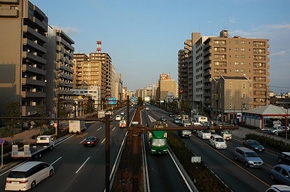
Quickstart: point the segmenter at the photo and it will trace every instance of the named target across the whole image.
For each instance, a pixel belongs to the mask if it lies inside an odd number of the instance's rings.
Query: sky
[[[290,92],[290,0],[284,0],[190,0],[73,0],[31,0],[31,2],[41,9],[47,16],[49,25],[60,28],[74,40],[75,53],[88,53],[96,52],[97,45],[96,41],[102,41],[102,52],[108,53],[117,72],[121,73],[124,86],[131,90],[142,89],[158,82],[159,75],[163,73],[170,74],[171,78],[178,82],[178,51],[184,48],[184,41],[191,38],[191,33],[198,32],[203,36],[218,36],[221,30],[227,29],[230,36],[239,36],[247,38],[256,38],[269,39],[270,90],[276,93],[283,93]]]

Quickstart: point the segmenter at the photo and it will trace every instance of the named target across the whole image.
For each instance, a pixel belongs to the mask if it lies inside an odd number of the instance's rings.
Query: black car
[[[278,156],[278,163],[280,164],[284,163],[282,164],[286,164],[290,165],[290,152],[281,152]]]
[[[163,115],[160,119],[160,121],[166,122],[167,120],[168,119],[164,116]]]
[[[96,137],[94,136],[89,136],[91,137],[87,137],[84,141],[84,143],[83,141],[84,146],[95,146],[96,145],[98,141]]]
[[[264,151],[264,146],[260,144],[257,140],[247,139],[249,140],[244,140],[243,142],[243,146],[244,146],[255,151],[261,152]]]

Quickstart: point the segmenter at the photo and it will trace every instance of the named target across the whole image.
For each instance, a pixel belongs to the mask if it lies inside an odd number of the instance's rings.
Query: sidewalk
[[[239,127],[239,129],[238,130],[234,130],[234,135],[242,139],[244,139],[247,134],[254,134],[263,135],[263,136],[272,138],[276,140],[280,140],[288,144],[290,144],[290,134],[288,134],[288,138],[287,139],[282,137],[280,137],[274,134],[264,133],[259,130],[254,130],[247,128],[243,127]]]
[[[40,130],[38,129],[31,129],[24,131],[14,135],[14,139],[13,137],[14,142],[20,142],[25,144],[29,144],[34,142],[36,140],[32,139],[33,134],[34,135],[35,135],[39,134]],[[1,138],[9,142],[11,142],[11,138],[9,137],[4,137],[6,138]]]

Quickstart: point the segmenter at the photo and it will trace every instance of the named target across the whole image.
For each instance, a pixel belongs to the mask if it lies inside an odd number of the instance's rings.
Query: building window
[[[246,84],[244,83],[242,83],[242,88],[246,88]]]

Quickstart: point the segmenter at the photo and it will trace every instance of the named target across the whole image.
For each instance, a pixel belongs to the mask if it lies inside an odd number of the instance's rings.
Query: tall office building
[[[246,109],[262,106],[267,104],[269,85],[269,57],[269,46],[268,39],[249,38],[245,38],[238,36],[230,37],[227,30],[222,30],[220,36],[214,37],[200,36],[199,33],[193,33],[192,38],[192,54],[188,54],[187,63],[192,57],[192,72],[193,76],[192,81],[189,77],[187,80],[193,82],[192,87],[192,98],[193,108],[197,109],[198,105],[202,103],[204,108],[209,111],[208,112],[212,110],[213,106],[211,106],[212,94],[212,82],[224,77],[243,77],[247,79],[249,83],[249,97]],[[190,70],[190,64],[187,64],[183,70]],[[183,81],[184,85],[190,85],[190,82]],[[242,98],[242,95],[236,95],[236,97]],[[181,64],[187,62],[180,62]],[[179,78],[181,78],[179,72]],[[183,77],[182,80],[186,79]]]
[[[22,116],[29,116],[37,113],[37,107],[44,102],[46,95],[44,91],[46,84],[46,68],[47,62],[44,57],[47,51],[44,45],[47,41],[46,33],[47,35],[48,20],[45,14],[36,6],[31,3],[27,0],[2,0],[0,3],[0,51],[0,93],[0,113],[4,114],[4,107],[7,102],[19,103],[19,107]]]

